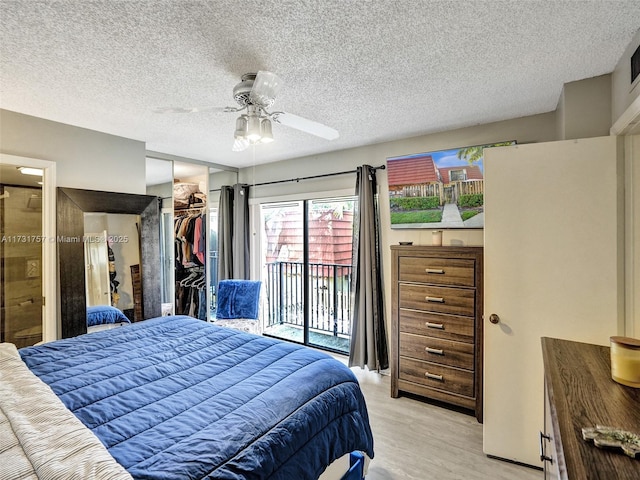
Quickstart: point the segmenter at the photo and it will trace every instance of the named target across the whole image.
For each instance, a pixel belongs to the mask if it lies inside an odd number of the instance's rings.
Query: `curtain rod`
[[[267,182],[257,183],[249,185],[254,187],[293,182],[298,182],[304,180],[316,179],[341,175],[357,173],[357,170],[350,170],[348,171],[336,172],[332,173],[301,177],[283,180],[279,180]],[[377,167],[373,167],[374,170],[386,170],[386,165],[382,165]],[[214,190],[209,190],[209,192],[217,192],[221,189],[216,189]]]

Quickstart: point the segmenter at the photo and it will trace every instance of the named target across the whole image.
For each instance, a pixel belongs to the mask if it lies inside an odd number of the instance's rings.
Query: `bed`
[[[354,375],[345,365],[325,354],[304,347],[217,326],[187,316],[169,316],[144,321],[121,328],[20,349],[18,358],[26,370],[51,388],[59,400],[96,437],[116,463],[114,478],[119,478],[121,465],[134,479],[310,479],[317,479],[329,464],[351,452],[360,451],[373,458],[373,440],[364,399]]]

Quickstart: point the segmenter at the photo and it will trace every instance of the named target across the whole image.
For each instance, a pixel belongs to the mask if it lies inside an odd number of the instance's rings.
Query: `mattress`
[[[345,365],[325,354],[308,348],[217,326],[187,316],[171,316],[148,320],[125,327],[21,349],[20,355],[31,371],[52,388],[66,407],[99,438],[110,454],[136,479],[316,479],[332,461],[352,451],[361,451],[373,458],[373,440],[364,399],[354,375]]]

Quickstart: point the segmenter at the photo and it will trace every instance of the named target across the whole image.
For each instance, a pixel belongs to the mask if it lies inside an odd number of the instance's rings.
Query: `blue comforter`
[[[349,452],[360,449],[373,458],[373,442],[365,403],[356,379],[346,366],[325,354],[303,347],[220,327],[185,316],[152,319],[125,327],[21,349],[20,354],[30,369],[53,389],[67,407],[100,439],[117,461],[137,479],[276,479],[291,480],[316,479],[330,462]]]

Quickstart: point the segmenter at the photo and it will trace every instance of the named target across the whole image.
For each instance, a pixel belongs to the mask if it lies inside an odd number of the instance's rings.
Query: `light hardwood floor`
[[[412,398],[402,397],[395,399],[390,397],[390,377],[354,368],[354,372],[358,378],[367,403],[374,440],[375,457],[370,464],[366,480],[430,480],[542,480],[542,471],[487,457],[482,450],[482,427],[473,416],[440,407]]]

